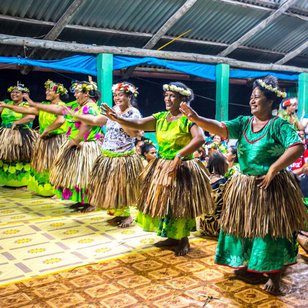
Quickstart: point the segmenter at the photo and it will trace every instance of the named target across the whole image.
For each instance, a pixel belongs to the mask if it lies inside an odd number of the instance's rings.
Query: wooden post
[[[101,93],[101,99],[99,102],[100,105],[103,102],[107,104],[108,104],[108,106],[112,107],[112,93],[113,71],[113,54],[98,54],[97,57],[97,80],[98,88]]]
[[[298,114],[299,118],[301,118],[308,114],[308,73],[302,73],[298,75]]]
[[[215,119],[219,121],[224,121],[228,120],[228,113],[229,91],[229,84],[230,66],[227,64],[217,64],[216,67],[216,112]]]

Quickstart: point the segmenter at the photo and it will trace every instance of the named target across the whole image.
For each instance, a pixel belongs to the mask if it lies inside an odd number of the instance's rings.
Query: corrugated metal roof
[[[157,31],[176,13],[187,0],[84,0],[66,28],[62,32],[56,40],[90,44],[142,48]],[[179,40],[164,48],[169,51],[179,51],[215,55],[219,53],[265,19],[286,0],[198,0],[187,13],[167,31],[166,36],[175,37],[191,29],[184,37],[190,41]],[[286,54],[300,46],[307,41],[308,25],[308,0],[298,0],[289,10],[245,42],[234,51],[229,56],[241,60],[264,63],[272,63],[280,59]],[[46,35],[73,2],[73,0],[14,0],[0,0],[0,32],[6,34],[42,38]],[[8,45],[0,45],[0,55],[16,55],[25,54],[23,47],[12,47]],[[288,64],[308,67],[308,50],[304,50],[301,54],[290,60]],[[40,54],[43,59],[52,59],[72,54],[59,51],[46,51]],[[163,45],[169,40],[164,37],[158,41],[154,49]]]

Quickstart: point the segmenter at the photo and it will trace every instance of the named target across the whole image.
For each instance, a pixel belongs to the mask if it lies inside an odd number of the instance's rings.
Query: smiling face
[[[262,116],[267,115],[272,113],[272,109],[273,101],[268,100],[263,93],[257,86],[253,91],[251,95],[249,104],[250,104],[251,109],[251,113],[256,116]]]
[[[171,113],[175,111],[176,112],[178,112],[181,101],[181,99],[179,93],[171,91],[165,91],[164,94],[164,99],[165,105],[166,110],[171,112]]]
[[[76,90],[74,94],[75,97],[79,105],[81,105],[86,101],[88,100],[89,96],[89,94],[87,93],[85,93],[79,90]]]
[[[22,100],[23,99],[23,95],[21,91],[15,90],[13,90],[10,94],[12,101],[17,102]]]
[[[51,101],[57,98],[58,96],[59,98],[59,94],[55,91],[52,89],[46,89],[45,93],[46,95],[46,100]]]
[[[115,105],[123,111],[127,109],[130,105],[130,98],[128,94],[122,92],[122,91],[117,90],[113,93],[113,97]]]

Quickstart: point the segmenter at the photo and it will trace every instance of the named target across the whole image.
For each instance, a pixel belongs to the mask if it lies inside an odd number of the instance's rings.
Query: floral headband
[[[27,93],[30,93],[30,91],[26,86],[25,88],[24,84],[19,84],[21,83],[17,82],[17,85],[13,86],[11,86],[6,90],[10,93],[14,91],[14,90]]]
[[[287,96],[286,92],[280,91],[276,86],[275,88],[271,86],[272,85],[266,83],[261,79],[257,79],[257,83],[263,88],[264,88],[269,91],[275,93],[277,97],[280,97],[285,98]]]
[[[60,95],[67,94],[68,91],[67,90],[63,85],[64,84],[58,83],[56,83],[51,80],[48,79],[45,83],[44,85],[46,89],[51,89],[57,93],[62,94]]]
[[[189,89],[185,89],[181,87],[175,86],[177,85],[168,84],[164,84],[163,86],[163,90],[165,91],[169,91],[176,92],[182,95],[183,96],[188,96],[188,97],[192,95],[192,93]]]
[[[71,88],[72,92],[79,91],[85,93],[87,93],[91,91],[97,91],[97,85],[96,83],[92,81],[90,82],[83,81],[81,82],[76,82],[72,83]]]
[[[131,84],[129,83],[123,82],[121,83],[113,84],[112,89],[113,94],[116,91],[120,91],[127,94],[132,94],[136,97],[138,96],[139,92],[137,90],[139,89],[137,88]]]

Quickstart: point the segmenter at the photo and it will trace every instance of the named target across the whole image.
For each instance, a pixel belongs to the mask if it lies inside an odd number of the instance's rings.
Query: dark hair
[[[270,74],[262,79],[258,79],[254,81],[253,85],[253,89],[258,88],[259,88],[267,99],[273,101],[273,108],[271,109],[278,109],[280,103],[282,99],[283,98],[276,95],[278,94],[274,91],[269,90],[262,86],[259,82],[260,80],[264,82],[267,85],[271,86],[273,88],[277,88],[280,92],[281,90],[278,84],[278,79]]]
[[[237,163],[238,162],[237,147],[235,146],[231,146],[229,148],[231,149],[231,153],[236,156],[235,157],[235,158],[234,162]]]
[[[155,147],[152,143],[144,142],[144,144],[140,147],[141,151],[141,155],[145,158],[145,153],[148,153],[149,152],[151,148],[155,148]]]
[[[172,85],[173,85],[177,87],[184,88],[182,89],[188,90],[192,93],[191,94],[190,96],[186,96],[182,95],[179,93],[180,96],[182,101],[187,102],[185,103],[190,104],[194,99],[194,93],[192,89],[188,87],[183,83],[178,81],[174,82],[171,82],[167,84]]]
[[[222,154],[217,152],[210,156],[207,166],[207,167],[210,173],[215,173],[224,176],[227,170],[227,162],[226,157]]]

